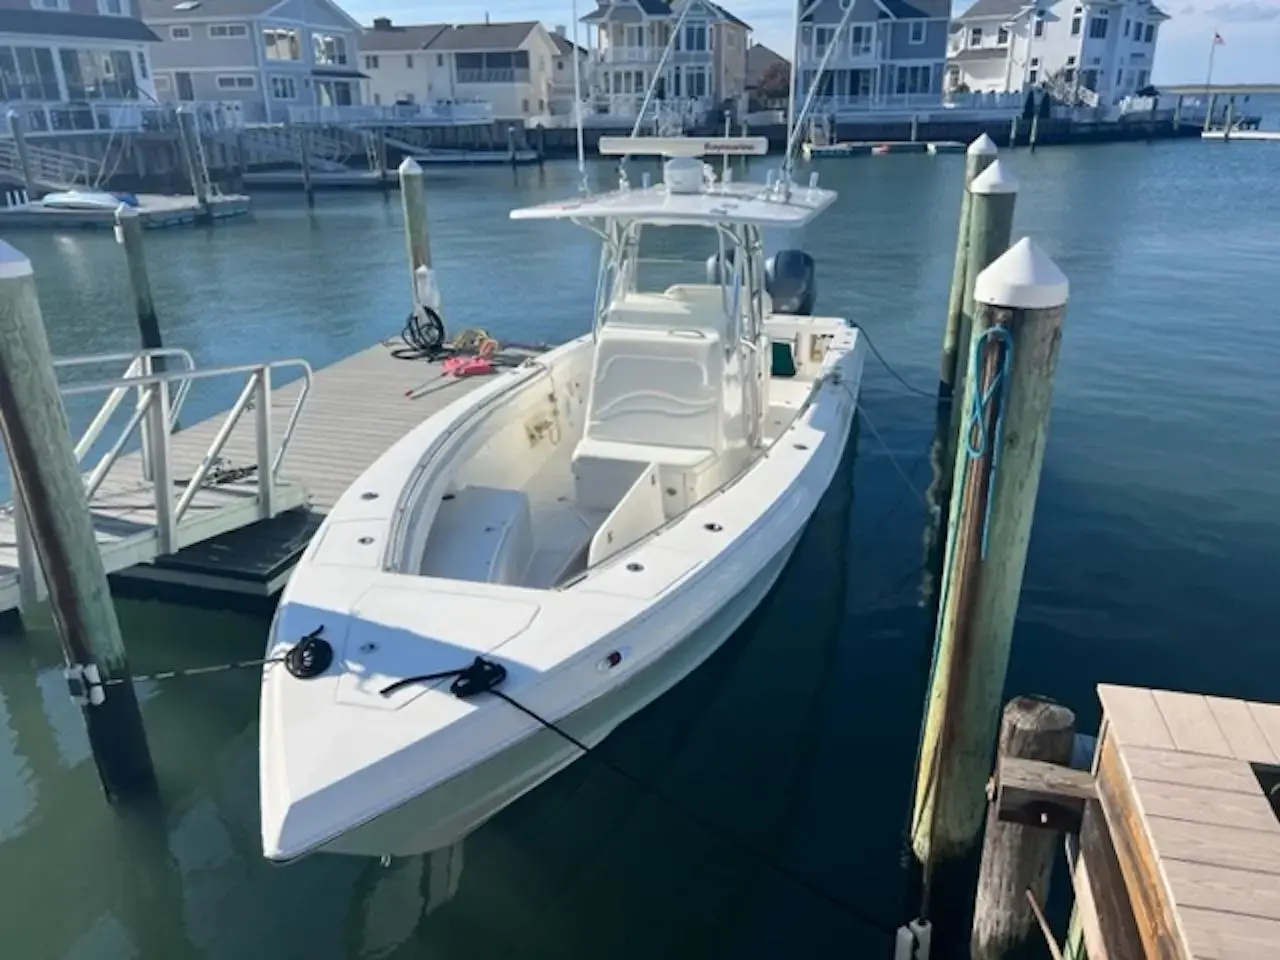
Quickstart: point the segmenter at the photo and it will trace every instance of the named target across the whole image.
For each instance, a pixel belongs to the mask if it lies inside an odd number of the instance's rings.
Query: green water
[[[139,687],[163,794],[154,809],[114,811],[101,800],[78,714],[62,687],[57,640],[43,627],[0,638],[0,929],[5,959],[140,958],[537,958],[764,957],[817,955],[888,956],[884,933],[911,912],[901,901],[900,839],[918,722],[922,660],[929,638],[914,601],[923,510],[907,483],[924,490],[932,409],[870,359],[863,391],[864,424],[853,475],[837,484],[769,602],[715,659],[606,742],[605,756],[629,776],[586,761],[568,769],[449,852],[390,865],[322,856],[281,868],[260,860],[257,831],[257,677],[248,672]],[[1097,721],[1091,685],[1104,679],[1277,700],[1276,592],[1280,459],[1276,156],[1272,145],[1191,142],[1018,152],[1009,159],[1022,183],[1016,232],[1034,234],[1073,281],[1050,439],[1008,690],[1051,694],[1078,708],[1084,727]],[[295,195],[265,196],[248,223],[147,235],[153,282],[167,343],[191,349],[202,365],[299,356],[323,365],[399,330],[409,291],[396,197],[324,195],[311,215]],[[808,247],[819,258],[819,309],[855,318],[908,383],[932,390],[954,239],[961,157],[888,157],[823,164],[823,182],[842,191],[838,206],[800,236],[773,240]],[[500,338],[561,340],[586,329],[597,255],[592,237],[567,225],[507,222],[508,208],[574,191],[573,166],[551,165],[544,171],[479,170],[430,172],[431,233],[451,327],[483,326]],[[34,261],[51,341],[62,356],[133,348],[136,338],[119,251],[105,234],[10,236]],[[118,609],[135,670],[146,671],[257,655],[266,617],[122,599]],[[225,408],[237,386],[229,382],[192,392],[191,419]]]

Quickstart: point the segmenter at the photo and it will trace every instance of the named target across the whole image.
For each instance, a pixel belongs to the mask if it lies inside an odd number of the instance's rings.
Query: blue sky
[[[1163,26],[1152,80],[1158,83],[1203,82],[1206,77],[1209,47],[1216,28],[1226,43],[1217,50],[1214,69],[1215,82],[1280,82],[1280,0],[1158,0],[1173,19]],[[465,2],[433,0],[337,0],[356,18],[368,24],[374,16],[389,16],[396,22],[469,22],[483,19],[487,11],[494,20],[538,19],[550,25],[572,23],[570,0],[497,0]],[[794,7],[790,0],[722,0],[725,6],[752,25],[757,40],[784,52],[790,48]],[[595,7],[594,0],[578,0],[579,15]],[[960,0],[957,10],[968,5],[969,0]]]

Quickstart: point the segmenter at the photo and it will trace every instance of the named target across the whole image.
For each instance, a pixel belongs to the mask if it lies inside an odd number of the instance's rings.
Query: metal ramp
[[[256,159],[271,162],[288,162],[296,164],[300,162],[299,128],[282,125],[256,125],[243,128],[243,141],[246,151]],[[308,127],[308,154],[312,170],[323,172],[345,172],[350,169],[344,161],[352,155],[351,147],[336,136],[318,127]]]
[[[299,507],[308,501],[300,485],[282,479],[279,472],[311,388],[312,372],[305,360],[289,360],[263,364],[198,369],[186,350],[164,349],[134,353],[72,358],[54,362],[60,372],[71,372],[75,381],[62,387],[63,398],[107,395],[74,446],[76,457],[86,469],[85,489],[107,573],[115,573]],[[46,597],[44,580],[20,507],[10,502],[0,510],[0,611],[29,607]],[[234,379],[244,384],[211,441],[198,448],[183,443],[177,424],[192,385],[205,381]],[[274,372],[299,374],[299,388],[282,424],[274,421],[271,394]],[[252,433],[251,455],[243,463],[227,464],[223,454],[234,435]],[[94,367],[123,365],[123,376],[87,381],[83,375]]]
[[[101,174],[101,165],[98,161],[78,155],[37,146],[29,138],[24,142],[35,186],[51,190],[65,190],[88,187],[98,182]],[[15,140],[10,137],[0,137],[0,181],[20,187],[26,186]]]

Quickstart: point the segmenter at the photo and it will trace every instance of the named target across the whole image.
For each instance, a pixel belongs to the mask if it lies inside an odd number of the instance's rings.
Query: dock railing
[[[139,437],[142,479],[150,482],[154,506],[157,555],[172,554],[186,545],[177,529],[199,492],[207,486],[237,425],[253,410],[255,462],[231,481],[255,486],[258,519],[270,519],[280,512],[276,495],[280,470],[311,388],[313,373],[308,362],[298,359],[197,369],[189,351],[167,348],[134,353],[74,357],[54,361],[58,370],[128,362],[121,377],[61,385],[62,397],[106,394],[104,401],[74,445],[74,452],[80,463],[102,439],[113,419],[133,394],[136,398],[129,418],[85,477],[85,492],[91,506],[108,475],[129,452],[130,442]],[[178,483],[174,474],[172,439],[191,386],[197,381],[243,376],[246,382],[190,477]],[[300,371],[301,384],[278,443],[273,428],[272,385],[274,371]],[[14,515],[20,572],[36,569],[34,546],[26,522],[15,502]],[[43,578],[25,577],[24,591]]]

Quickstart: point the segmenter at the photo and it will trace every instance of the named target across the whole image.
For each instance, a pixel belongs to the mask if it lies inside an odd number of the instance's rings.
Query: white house
[[[1148,0],[1038,0],[1027,4],[1017,0],[978,0],[955,21],[949,49],[948,89],[966,89],[977,92],[1020,92],[1041,84],[1057,91],[1076,88],[1092,92],[1088,102],[1115,103],[1149,85],[1160,27],[1170,17]]]
[[[555,86],[556,63],[562,52],[550,33],[537,21],[460,24],[424,24],[396,25],[387,17],[378,17],[364,33],[361,67],[366,78],[365,95],[372,104],[486,104],[493,119],[529,124],[549,115]]]
[[[728,104],[745,107],[747,51],[750,47],[751,27],[711,0],[597,0],[598,8],[580,19],[587,25],[593,72],[593,103],[596,119],[632,123],[652,83],[660,114],[698,123],[711,109]],[[682,13],[685,19],[656,84],[655,73]]]
[[[558,120],[572,124],[574,114],[573,109],[575,84],[574,73],[574,60],[576,55],[578,70],[578,83],[581,95],[585,101],[591,88],[591,68],[590,53],[586,48],[575,43],[569,38],[566,26],[556,26],[550,36],[557,49],[557,54],[553,61],[549,109],[549,113]]]

